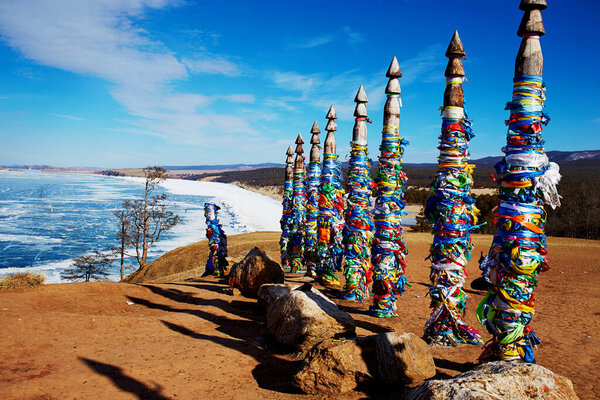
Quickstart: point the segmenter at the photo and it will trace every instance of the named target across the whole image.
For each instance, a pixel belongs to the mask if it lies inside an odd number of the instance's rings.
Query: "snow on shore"
[[[175,179],[167,179],[159,185],[172,194],[210,197],[214,199],[214,203],[231,212],[235,215],[241,224],[245,225],[244,232],[263,231],[280,231],[279,221],[282,213],[282,205],[270,197],[229,184],[224,183]],[[145,178],[123,177],[123,179],[143,182]]]

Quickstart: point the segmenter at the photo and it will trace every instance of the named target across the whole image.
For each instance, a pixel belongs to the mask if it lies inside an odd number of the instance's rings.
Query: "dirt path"
[[[16,293],[0,293],[0,335],[4,344],[0,350],[0,398],[5,399],[282,399],[310,399],[314,398],[296,393],[289,382],[299,363],[284,355],[267,339],[262,313],[257,310],[255,300],[221,293],[224,284],[208,278],[172,283],[139,285],[106,283],[46,285],[40,288]],[[600,360],[600,347],[597,343],[600,326],[600,290],[596,278],[600,268],[600,242],[564,239],[550,239],[550,253],[553,269],[541,276],[536,295],[537,311],[533,326],[543,342],[536,354],[538,363],[570,378],[581,399],[593,399],[600,390],[598,367]],[[408,277],[411,287],[398,302],[398,317],[390,320],[379,320],[364,314],[369,305],[337,301],[341,308],[351,313],[356,320],[358,334],[367,335],[391,329],[422,334],[423,325],[429,314],[427,297],[428,267],[424,260],[431,238],[429,234],[409,234],[406,238],[410,248]],[[464,346],[456,348],[433,349],[439,377],[452,376],[471,368],[481,350],[476,346]],[[468,264],[469,282],[479,275],[476,264],[479,252],[489,247],[491,237],[477,235],[475,239],[474,259]],[[474,308],[484,293],[469,289],[469,306],[467,321],[475,325]],[[366,388],[367,392],[355,392],[336,398],[355,399],[376,395],[375,388]],[[299,276],[288,275],[288,281],[300,281]]]

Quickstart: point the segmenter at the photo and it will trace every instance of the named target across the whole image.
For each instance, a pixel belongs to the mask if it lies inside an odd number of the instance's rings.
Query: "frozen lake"
[[[116,236],[118,224],[113,212],[118,209],[124,200],[140,198],[143,194],[144,180],[140,178],[109,177],[98,175],[0,171],[0,275],[32,269],[47,276],[47,282],[60,282],[60,272],[71,264],[72,259],[95,250],[108,251],[110,247],[119,244]],[[221,206],[220,220],[227,235],[263,230],[279,230],[279,221],[282,209],[278,202],[268,197],[227,184],[178,180],[166,180],[160,187],[169,195],[168,201],[173,211],[183,218],[183,222],[165,234],[150,251],[150,261],[177,247],[205,239],[205,224],[202,205],[208,200]],[[112,280],[118,280],[118,265],[110,270]]]

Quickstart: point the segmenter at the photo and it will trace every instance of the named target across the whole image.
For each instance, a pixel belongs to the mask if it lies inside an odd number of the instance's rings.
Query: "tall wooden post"
[[[386,74],[389,80],[385,90],[387,98],[384,108],[382,139],[380,147],[379,168],[375,180],[377,185],[375,206],[373,212],[376,231],[372,249],[372,260],[374,268],[373,281],[374,302],[369,311],[373,316],[385,318],[393,317],[395,313],[397,296],[403,292],[406,279],[404,275],[406,266],[405,256],[407,252],[406,247],[401,237],[402,233],[401,218],[405,204],[403,200],[404,191],[407,178],[401,167],[401,158],[403,154],[403,148],[408,142],[400,138],[399,132],[400,102],[400,95],[401,91],[398,79],[402,76],[396,57],[394,57]]]
[[[370,198],[374,184],[370,173],[371,161],[368,157],[367,138],[367,122],[371,122],[368,118],[366,104],[368,100],[363,86],[361,85],[354,100],[356,104],[354,114],[355,120],[351,145],[350,165],[346,188],[348,194],[344,233],[345,258],[344,265],[344,273],[346,280],[343,295],[346,300],[361,301],[368,296],[368,286],[370,282],[372,273],[371,254],[374,226],[371,210],[372,205]]]
[[[540,342],[530,326],[535,310],[533,293],[538,281],[538,274],[547,269],[547,254],[544,227],[546,216],[544,203],[553,207],[560,206],[560,197],[555,189],[560,177],[558,164],[549,162],[543,148],[542,130],[548,119],[544,112],[545,88],[542,77],[543,58],[539,38],[545,34],[540,11],[546,8],[546,0],[522,0],[519,8],[525,12],[517,33],[522,39],[516,59],[512,101],[506,107],[510,112],[508,123],[507,143],[503,150],[505,158],[495,166],[500,183],[500,202],[497,213],[496,223],[498,231],[494,238],[490,252],[483,260],[480,267],[491,288],[477,310],[478,318],[495,337],[485,348],[479,359],[484,360],[502,359],[506,360],[521,359],[528,362],[535,362],[533,348]]]
[[[442,112],[442,123],[439,148],[438,170],[432,186],[436,193],[429,200],[424,214],[433,223],[434,237],[430,255],[431,262],[430,291],[432,313],[425,327],[425,339],[430,343],[442,345],[455,345],[459,343],[482,344],[481,338],[478,332],[466,324],[462,319],[466,309],[467,296],[462,286],[466,279],[465,268],[473,247],[469,233],[477,222],[475,202],[471,195],[472,173],[473,165],[469,165],[469,143],[472,137],[471,124],[464,110],[464,95],[462,85],[465,75],[461,59],[466,55],[463,45],[456,30],[445,54],[449,59],[445,73],[446,83]]]
[[[283,199],[282,203],[283,209],[282,217],[280,221],[282,232],[280,239],[281,263],[283,268],[289,268],[289,259],[287,251],[289,236],[289,225],[292,209],[293,185],[293,158],[294,152],[291,144],[286,151],[286,163],[284,184]]]
[[[314,121],[311,131],[311,142],[310,160],[308,168],[307,189],[306,187],[307,197],[306,230],[305,255],[305,262],[307,269],[307,275],[316,277],[315,269],[318,261],[317,244],[317,222],[319,211],[319,207],[318,203],[319,197],[319,188],[322,169],[320,157],[321,149],[319,135],[321,131],[316,121]]]
[[[305,177],[304,160],[302,144],[305,144],[300,133],[295,141],[296,145],[293,178],[293,188],[292,211],[289,230],[288,254],[290,258],[290,262],[291,272],[295,273],[299,272],[303,269],[306,226],[306,208]]]
[[[318,250],[319,258],[316,270],[317,277],[324,285],[339,286],[339,280],[334,272],[340,270],[343,253],[342,235],[343,225],[342,212],[344,207],[343,197],[341,165],[336,154],[336,147],[335,132],[337,128],[335,121],[337,117],[333,105],[329,109],[326,117],[328,121],[326,128],[327,134],[324,145],[324,150],[319,201],[318,232]]]

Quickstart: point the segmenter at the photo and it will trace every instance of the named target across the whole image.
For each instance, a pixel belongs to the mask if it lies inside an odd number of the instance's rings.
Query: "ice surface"
[[[143,193],[144,178],[114,177],[77,174],[54,174],[34,172],[2,172],[0,174],[0,276],[9,273],[28,271],[35,271],[45,274],[49,283],[60,282],[60,272],[69,266],[74,258],[95,250],[105,251],[116,244],[117,223],[112,211],[119,208],[122,200],[140,198]],[[169,205],[184,221],[167,233],[150,249],[149,258],[153,259],[177,247],[204,239],[206,228],[202,204],[208,201],[218,204],[221,208],[219,216],[227,235],[263,230],[278,231],[282,207],[278,202],[268,197],[228,184],[180,180],[167,180],[160,185],[169,195]],[[118,280],[118,267],[113,267],[110,271],[112,280]]]

